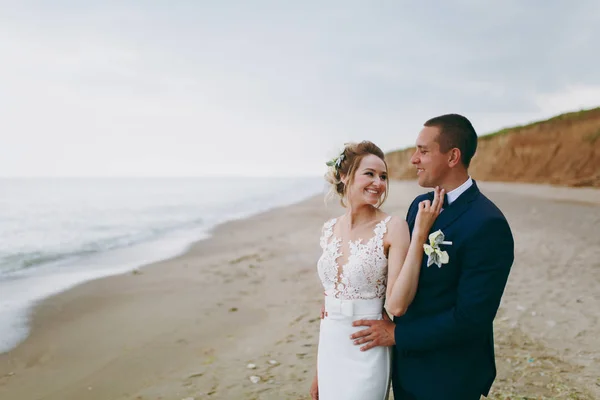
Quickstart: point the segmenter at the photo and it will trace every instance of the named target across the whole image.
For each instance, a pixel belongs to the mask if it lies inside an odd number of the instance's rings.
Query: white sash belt
[[[340,314],[349,317],[360,315],[372,315],[380,313],[383,311],[383,299],[358,299],[354,300],[340,299],[329,296],[325,296],[325,311],[329,314]]]

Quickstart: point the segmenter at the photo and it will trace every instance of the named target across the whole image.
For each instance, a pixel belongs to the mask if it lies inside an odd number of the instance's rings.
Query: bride
[[[371,142],[349,143],[337,158],[327,163],[329,170],[325,177],[347,211],[341,217],[332,219],[324,224],[320,241],[323,252],[318,262],[318,273],[324,288],[325,298],[319,338],[317,369],[310,391],[312,399],[329,400],[383,400],[388,398],[391,366],[391,347],[377,347],[364,352],[349,337],[360,328],[352,327],[352,322],[359,319],[378,319],[389,318],[386,311],[397,316],[402,315],[415,296],[425,241],[428,233],[442,207],[443,190],[436,189],[433,202],[425,201],[420,204],[412,239],[405,219],[385,214],[380,208],[388,194],[387,166],[382,150]]]

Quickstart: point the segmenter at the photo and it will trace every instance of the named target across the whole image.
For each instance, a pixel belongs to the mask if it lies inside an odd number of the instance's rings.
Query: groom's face
[[[440,131],[438,127],[424,127],[419,134],[416,141],[416,150],[411,158],[411,162],[417,169],[417,176],[419,185],[423,187],[434,187],[442,184],[450,169],[448,163],[448,156],[440,151],[440,147],[438,142],[438,138]]]

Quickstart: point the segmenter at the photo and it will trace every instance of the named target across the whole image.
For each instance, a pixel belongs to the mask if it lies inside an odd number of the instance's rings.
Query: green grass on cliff
[[[522,125],[505,128],[493,133],[483,135],[478,138],[480,140],[488,140],[493,137],[524,129],[533,127],[538,125],[568,120],[574,120],[584,118],[590,114],[600,112],[600,107],[591,109],[583,110],[561,114],[545,120],[533,122],[525,125]]]
[[[545,120],[533,122],[528,124],[509,127],[489,134],[485,134],[478,137],[478,141],[484,141],[497,136],[519,131],[526,128],[530,128],[539,125],[558,122],[560,121],[581,119],[593,114],[600,113],[600,107],[561,114]],[[600,139],[600,129],[593,134],[589,135],[586,139],[593,144]],[[396,150],[390,151],[386,154],[400,153],[410,149],[414,149],[414,146],[412,146]]]

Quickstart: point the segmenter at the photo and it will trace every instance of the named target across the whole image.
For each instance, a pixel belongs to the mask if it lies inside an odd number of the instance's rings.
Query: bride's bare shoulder
[[[399,216],[392,215],[387,224],[387,238],[388,242],[406,239],[409,235],[409,231],[408,224],[405,219]]]

